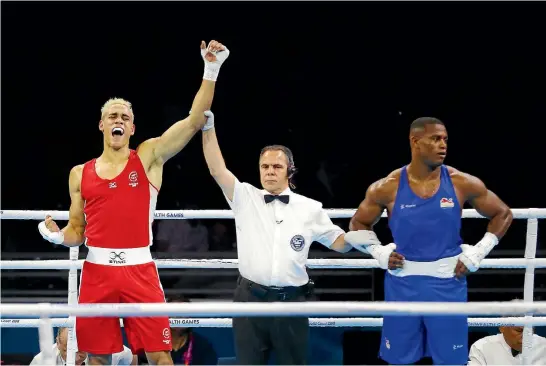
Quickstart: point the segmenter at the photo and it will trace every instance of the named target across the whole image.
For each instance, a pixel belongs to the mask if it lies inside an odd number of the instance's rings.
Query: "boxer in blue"
[[[380,267],[387,270],[385,277],[385,301],[467,302],[466,273],[476,271],[482,261],[505,234],[512,221],[512,213],[508,206],[486,187],[480,179],[443,164],[447,150],[447,131],[443,123],[436,118],[424,117],[414,121],[410,128],[411,162],[370,185],[362,202],[350,223],[350,232],[346,234],[345,240],[357,249],[370,254],[379,262]],[[468,358],[468,328],[466,316],[384,316],[379,356],[390,364],[412,364],[427,356],[432,358],[435,365],[466,365]],[[460,235],[462,207],[467,202],[489,220],[487,231],[482,240],[474,246],[463,244]],[[383,246],[372,229],[386,208],[394,243]]]

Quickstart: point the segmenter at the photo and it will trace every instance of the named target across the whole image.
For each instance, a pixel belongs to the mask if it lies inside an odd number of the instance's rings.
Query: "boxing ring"
[[[527,219],[525,258],[485,259],[479,268],[526,269],[524,280],[524,298],[522,302],[471,302],[467,303],[395,302],[332,302],[328,301],[299,303],[238,303],[224,302],[145,304],[77,304],[78,291],[77,271],[82,268],[83,260],[78,260],[79,248],[69,248],[70,256],[68,260],[20,260],[0,261],[0,268],[4,270],[59,269],[69,269],[68,294],[68,304],[0,304],[0,315],[13,318],[1,320],[1,326],[13,328],[27,327],[38,328],[40,345],[48,364],[52,364],[53,327],[69,327],[67,365],[74,365],[77,345],[73,328],[75,317],[106,316],[116,317],[133,316],[174,316],[183,318],[170,318],[171,327],[231,327],[231,318],[241,316],[309,316],[311,327],[382,327],[382,315],[402,316],[407,315],[455,315],[482,316],[468,319],[469,326],[482,327],[524,325],[522,359],[524,365],[529,365],[532,335],[532,326],[546,326],[546,302],[533,302],[535,268],[546,268],[546,258],[536,258],[538,219],[546,219],[546,209],[512,209],[514,219]],[[229,259],[163,259],[154,260],[158,268],[201,268],[206,269],[237,268],[237,260]],[[233,219],[232,210],[157,210],[154,215],[155,219]],[[376,259],[309,259],[307,268],[338,269],[362,269],[379,268]],[[43,211],[1,210],[0,219],[31,220],[43,220],[48,213],[57,221],[68,221],[68,211]],[[326,209],[330,218],[351,218],[356,210],[342,209]],[[474,210],[464,209],[462,218],[484,218]],[[38,319],[22,319],[17,317],[33,317]],[[41,240],[37,231],[37,240]]]

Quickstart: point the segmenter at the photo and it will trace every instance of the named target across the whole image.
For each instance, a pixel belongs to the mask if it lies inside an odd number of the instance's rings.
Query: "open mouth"
[[[437,154],[437,155],[443,158],[447,157],[446,156],[446,152],[440,152],[438,153]]]
[[[119,127],[116,127],[112,129],[112,136],[123,136],[124,132],[123,128]]]

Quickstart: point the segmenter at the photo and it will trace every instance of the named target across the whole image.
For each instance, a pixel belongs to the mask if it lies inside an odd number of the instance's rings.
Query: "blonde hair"
[[[125,106],[130,109],[132,114],[134,119],[134,113],[132,108],[132,104],[128,101],[122,98],[113,97],[115,98],[110,98],[101,108],[101,119],[104,115],[105,111],[113,105],[116,104],[121,104]]]

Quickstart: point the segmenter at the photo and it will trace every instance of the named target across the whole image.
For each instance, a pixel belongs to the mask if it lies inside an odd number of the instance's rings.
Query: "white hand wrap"
[[[460,245],[463,252],[459,257],[459,259],[467,268],[470,272],[474,272],[478,270],[481,262],[499,242],[497,236],[491,233],[487,232],[482,239],[477,244],[473,246],[465,244]]]
[[[205,56],[208,51],[208,47],[201,50],[201,54],[205,64],[203,79],[207,80],[216,81],[219,73],[220,68],[222,64],[228,57],[230,53],[226,46],[224,51],[218,51],[214,52],[210,51],[212,53],[216,56],[216,61],[210,62],[206,60]]]
[[[46,226],[45,221],[43,221],[38,224],[38,229],[43,238],[48,241],[55,244],[60,245],[58,244],[63,244],[64,240],[64,234],[62,231],[56,232],[51,232]]]
[[[207,119],[205,124],[202,129],[202,131],[205,131],[210,129],[214,127],[214,114],[211,112],[213,111],[207,110],[209,111],[205,111],[204,114]],[[191,115],[191,111],[190,109],[190,113]]]
[[[205,124],[202,129],[202,131],[206,131],[214,127],[214,114],[211,112],[213,111],[207,110],[209,111],[205,111],[204,114],[207,118],[207,120]]]
[[[378,261],[380,268],[387,270],[388,269],[389,261],[390,256],[396,248],[396,243],[391,243],[387,245],[371,245],[366,248],[370,254]]]
[[[396,249],[396,245],[393,243],[383,246],[373,231],[367,230],[359,230],[357,231],[351,231],[345,234],[345,241],[351,245],[356,249],[364,253],[369,254],[376,259],[379,263],[380,268],[384,269],[388,269],[389,258],[392,252]]]

